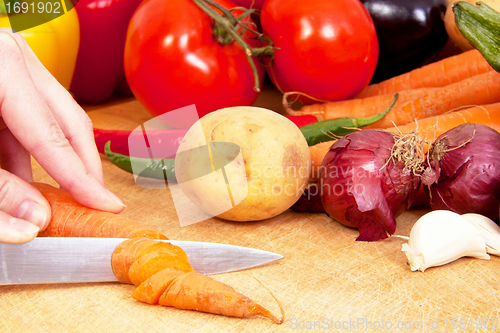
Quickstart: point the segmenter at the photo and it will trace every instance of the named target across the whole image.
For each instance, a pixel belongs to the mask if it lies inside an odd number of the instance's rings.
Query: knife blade
[[[127,239],[119,238],[92,238],[70,237],[38,237],[29,242],[18,244],[0,243],[0,285],[19,284],[64,283],[99,282],[118,281],[113,273],[111,265],[111,256],[117,245]],[[201,242],[167,240],[171,243],[180,247],[185,251],[194,270],[207,275],[236,271],[256,267],[282,259],[281,255],[261,250],[233,245]]]

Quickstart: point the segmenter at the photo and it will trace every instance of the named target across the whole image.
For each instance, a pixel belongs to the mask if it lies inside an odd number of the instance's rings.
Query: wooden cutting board
[[[264,286],[271,290],[284,307],[286,314],[285,322],[279,326],[263,318],[239,319],[138,303],[131,298],[134,286],[111,283],[0,286],[0,332],[271,332],[312,331],[340,329],[344,331],[394,329],[400,328],[410,331],[441,331],[464,328],[480,328],[486,325],[499,330],[500,288],[500,258],[492,257],[490,261],[464,258],[445,266],[429,269],[425,272],[411,272],[401,249],[404,239],[394,237],[376,242],[356,242],[357,230],[345,227],[323,214],[296,213],[289,211],[266,221],[247,223],[228,222],[216,218],[181,228],[174,211],[173,203],[168,190],[154,190],[137,187],[131,175],[117,168],[102,157],[105,181],[109,189],[120,196],[128,207],[122,214],[155,228],[172,239],[226,243],[257,248],[278,253],[286,257],[280,262],[254,269],[214,276],[219,280],[229,284],[279,315],[279,308]],[[87,107],[96,128],[132,129],[151,117],[136,100],[127,100],[98,107]],[[427,209],[412,209],[398,217],[396,234],[407,236],[413,224]],[[281,95],[274,90],[264,92],[256,104],[280,111]],[[33,161],[35,181],[56,183]]]

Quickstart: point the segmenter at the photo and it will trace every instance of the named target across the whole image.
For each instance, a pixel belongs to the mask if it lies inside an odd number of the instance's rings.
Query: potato
[[[292,206],[300,197],[308,182],[311,165],[309,149],[305,139],[298,127],[285,117],[268,109],[253,107],[230,107],[207,114],[189,129],[180,145],[175,161],[175,169],[180,188],[192,202],[209,214],[231,221],[253,221],[266,219],[278,215]]]
[[[447,9],[445,15],[445,27],[448,34],[452,42],[457,46],[463,51],[471,50],[473,47],[463,36],[459,30],[456,26],[455,21],[455,16],[453,12],[452,7],[453,3],[460,1],[464,1],[475,5],[478,0],[448,0],[448,4]],[[500,0],[482,0],[482,2],[489,6],[497,11],[500,11]]]

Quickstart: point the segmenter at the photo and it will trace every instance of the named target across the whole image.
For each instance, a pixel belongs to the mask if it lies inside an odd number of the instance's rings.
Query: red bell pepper
[[[103,102],[110,98],[119,87],[126,93],[130,93],[127,87],[124,74],[123,58],[126,35],[128,24],[135,10],[143,0],[79,0],[75,7],[80,21],[80,46],[77,58],[75,71],[70,88],[77,101],[81,103],[95,104]]]
[[[319,121],[318,117],[317,117],[313,115],[300,115],[298,116],[286,116],[286,118],[287,118],[293,122],[293,123],[299,127],[300,127],[311,124],[311,123],[315,123]]]
[[[175,153],[188,129],[149,130],[148,130],[146,135],[141,131],[110,130],[94,128],[94,138],[98,151],[103,154],[105,153],[105,144],[109,141],[111,141],[111,150],[115,153],[130,156],[129,147],[143,147],[145,143],[149,147],[166,147],[155,153],[160,154],[168,151]],[[135,153],[133,157],[142,158],[166,158],[170,156],[150,156],[149,150],[132,149]]]

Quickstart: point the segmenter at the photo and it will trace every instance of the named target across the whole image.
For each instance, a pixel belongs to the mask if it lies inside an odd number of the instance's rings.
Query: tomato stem
[[[274,53],[274,49],[267,37],[267,39],[261,34],[248,28],[246,24],[242,23],[242,20],[252,14],[256,10],[239,7],[228,10],[211,0],[193,0],[194,3],[215,21],[214,26],[214,32],[215,38],[221,45],[226,45],[235,41],[241,46],[244,51],[253,73],[255,83],[254,88],[255,91],[260,92],[260,79],[253,57],[257,57],[272,56]],[[269,45],[258,48],[253,48],[243,39],[242,35],[245,31],[249,31],[257,35],[257,38],[266,40]],[[235,9],[240,9],[244,11],[238,18],[235,18],[231,11]],[[210,7],[212,6],[224,13],[221,16],[214,8]],[[237,29],[241,27],[243,30],[240,34]]]

